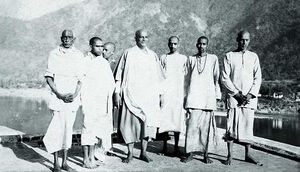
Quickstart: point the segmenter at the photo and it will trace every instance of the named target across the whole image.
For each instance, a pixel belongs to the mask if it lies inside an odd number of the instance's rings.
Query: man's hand
[[[191,112],[189,108],[187,109],[186,110],[186,119],[189,119],[190,117]]]
[[[119,93],[114,93],[113,100],[114,107],[115,105],[118,109],[120,107],[121,103],[121,97]]]
[[[245,102],[244,100],[243,105],[245,105],[249,103],[251,101],[249,100],[255,97],[251,94],[249,92],[245,97]]]
[[[160,96],[160,108],[162,109],[164,106],[164,95],[162,93]]]
[[[234,95],[233,97],[237,100],[238,104],[238,106],[239,106],[243,105],[246,100],[247,100],[246,96],[242,95],[242,94],[241,90],[240,92]]]
[[[65,103],[69,103],[73,102],[76,96],[77,95],[73,94],[70,93],[66,95],[64,101]]]
[[[60,99],[64,101],[66,103],[68,103],[73,102],[74,98],[74,97],[72,93],[64,94],[57,93],[56,96]]]

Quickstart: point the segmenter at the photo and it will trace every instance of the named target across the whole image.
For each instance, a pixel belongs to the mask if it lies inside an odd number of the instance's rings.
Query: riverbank
[[[252,155],[264,164],[262,167],[251,164],[244,161],[244,147],[235,143],[233,150],[233,154],[234,158],[231,166],[227,166],[223,164],[226,159],[227,151],[226,144],[221,137],[218,137],[219,149],[213,152],[209,155],[214,162],[211,164],[204,164],[202,160],[203,156],[199,154],[195,156],[194,160],[186,164],[181,162],[182,156],[177,157],[167,153],[165,156],[159,155],[163,145],[161,141],[150,142],[147,149],[148,155],[154,161],[150,163],[143,162],[138,159],[140,145],[136,144],[134,151],[134,159],[130,164],[125,164],[120,161],[126,157],[127,151],[127,147],[122,143],[116,143],[113,145],[115,154],[113,157],[107,157],[105,163],[103,163],[96,169],[91,170],[82,168],[82,163],[83,155],[81,146],[75,141],[72,146],[69,152],[69,165],[78,171],[105,171],[109,172],[124,171],[161,171],[165,172],[170,171],[186,171],[190,172],[195,171],[244,171],[248,172],[265,171],[282,172],[280,171],[298,172],[300,164],[299,159],[286,158],[280,154],[274,154],[274,152],[281,153],[289,149],[298,154],[298,158],[299,158],[299,147],[290,147],[289,145],[283,144],[284,146],[280,148],[276,142],[264,139],[265,143],[261,142],[261,144],[267,144],[271,151],[266,150],[261,146],[259,144],[255,145],[255,149],[251,151]],[[9,171],[51,171],[53,164],[53,158],[51,154],[47,153],[44,147],[35,139],[27,140],[23,138],[23,141],[11,142],[0,142],[0,156],[2,157],[0,160],[0,172]],[[174,140],[172,139],[168,141],[168,149],[170,153],[173,150],[174,146]],[[179,145],[181,152],[184,152],[184,137],[180,137]],[[219,133],[224,131],[221,128]],[[261,149],[257,149],[257,145]],[[62,161],[60,157],[58,161]]]
[[[277,100],[271,103],[270,104],[270,101],[263,100],[262,97],[259,101],[258,110],[255,112],[260,115],[273,116],[283,115],[284,116],[291,116],[300,115],[297,111],[298,107],[300,107],[300,106],[293,102],[287,102],[285,105],[284,103]],[[47,88],[38,88],[40,89],[34,88],[26,88],[18,89],[14,88],[12,89],[8,89],[0,88],[0,96],[6,96],[19,97],[31,99],[36,100],[47,100],[49,96],[49,89]],[[221,111],[225,112],[225,109],[222,108],[218,110]]]

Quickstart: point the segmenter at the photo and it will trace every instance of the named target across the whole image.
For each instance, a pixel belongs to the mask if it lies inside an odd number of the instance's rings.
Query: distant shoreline
[[[3,97],[7,96],[27,98],[30,99],[42,99],[47,100],[49,96],[49,90],[46,88],[39,88],[41,89],[33,88],[26,88],[18,89],[14,88],[10,89],[0,88],[0,96]]]
[[[48,100],[49,96],[49,89],[47,88],[24,88],[18,89],[14,88],[10,89],[0,88],[0,97],[6,97],[4,96],[12,97],[21,97],[26,99],[39,100]],[[265,108],[261,110],[257,110],[257,114],[259,115],[270,116],[294,116],[299,115],[297,112],[293,113],[292,113],[287,109],[280,109],[280,111],[275,111],[270,108]],[[223,112],[221,111],[225,112],[225,110],[219,110],[219,111]]]

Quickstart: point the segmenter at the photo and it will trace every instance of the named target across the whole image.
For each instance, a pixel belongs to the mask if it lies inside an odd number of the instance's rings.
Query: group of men
[[[114,77],[107,60],[113,54],[115,47],[113,43],[104,44],[99,37],[93,37],[90,41],[91,51],[84,55],[73,46],[75,38],[72,31],[68,30],[63,31],[61,38],[62,44],[50,53],[47,71],[45,75],[46,80],[51,90],[51,96],[49,104],[53,117],[45,136],[44,141],[47,151],[54,154],[54,171],[71,170],[67,163],[67,150],[71,147],[72,135],[72,128],[78,107],[82,105],[84,120],[82,129],[81,142],[84,152],[83,167],[95,169],[98,165],[95,159],[95,152],[97,145],[101,146],[107,154],[112,150],[111,135],[113,131],[112,112],[113,107],[112,100],[114,96],[114,105],[120,108],[120,120],[119,125],[122,136],[128,148],[127,157],[121,161],[127,164],[133,160],[133,148],[135,142],[141,142],[141,150],[139,159],[149,163],[153,160],[147,155],[147,143],[157,135],[157,131],[166,135],[170,132],[174,132],[175,140],[175,153],[179,155],[179,135],[184,129],[186,121],[185,149],[187,156],[181,162],[188,162],[192,160],[195,152],[204,152],[204,163],[213,163],[207,154],[217,148],[218,134],[214,114],[216,104],[221,98],[220,82],[226,92],[227,122],[226,133],[224,138],[228,145],[228,155],[225,164],[230,166],[232,159],[232,150],[233,140],[245,144],[245,161],[259,165],[263,165],[249,154],[253,134],[253,127],[254,111],[257,105],[257,97],[261,82],[261,70],[257,54],[248,50],[250,39],[250,34],[247,30],[239,32],[236,39],[238,45],[237,49],[226,54],[224,61],[224,67],[220,75],[218,56],[207,53],[208,38],[204,36],[199,37],[196,42],[197,54],[187,57],[178,52],[180,40],[178,36],[171,36],[168,41],[169,52],[159,58],[156,53],[147,47],[149,38],[147,30],[141,29],[135,32],[136,45],[124,51],[115,70]],[[58,154],[59,150],[63,150],[62,166],[58,162]],[[163,152],[167,152],[167,141],[164,140]]]

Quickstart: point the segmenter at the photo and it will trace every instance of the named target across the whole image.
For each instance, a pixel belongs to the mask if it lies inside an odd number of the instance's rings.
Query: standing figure
[[[184,104],[184,99],[185,91],[184,87],[185,75],[187,70],[186,66],[187,62],[187,56],[183,55],[178,52],[179,40],[178,36],[171,36],[168,41],[168,45],[170,52],[167,54],[161,56],[161,63],[165,73],[166,78],[165,85],[165,98],[164,102],[165,102],[164,106],[162,109],[161,120],[162,118],[161,125],[159,128],[159,132],[163,134],[164,140],[163,153],[167,153],[167,144],[168,132],[174,132],[175,143],[174,152],[175,156],[179,154],[179,150],[178,145],[180,133],[183,131],[185,115]]]
[[[72,170],[67,163],[67,153],[69,148],[71,147],[73,130],[73,125],[75,121],[77,111],[80,104],[79,94],[81,87],[81,80],[83,75],[81,66],[83,62],[83,54],[73,46],[75,39],[71,30],[63,30],[61,37],[62,45],[51,51],[48,60],[48,65],[45,77],[48,84],[51,90],[51,94],[48,106],[53,116],[43,140],[48,152],[53,153],[54,157],[54,167],[53,171],[61,171],[61,169],[69,171]],[[63,149],[62,167],[59,166],[58,157],[58,152]]]
[[[141,141],[141,148],[140,159],[147,162],[153,161],[148,156],[146,150],[149,139],[155,137],[156,133],[156,129],[159,125],[159,121],[160,105],[163,105],[162,85],[164,79],[164,75],[160,64],[159,59],[155,53],[147,47],[148,37],[148,32],[144,29],[136,31],[135,36],[136,46],[133,47],[126,50],[121,57],[116,72],[116,98],[120,104],[122,100],[121,118],[120,121],[120,130],[123,136],[124,140],[128,147],[128,154],[127,158],[123,160],[124,163],[128,163],[133,160],[133,148],[135,142]]]
[[[219,67],[218,58],[215,54],[207,54],[208,38],[204,36],[198,38],[196,46],[198,50],[197,54],[189,57],[188,62],[188,72],[189,78],[188,85],[187,98],[185,106],[188,116],[186,136],[186,143],[185,145],[186,151],[190,155],[181,161],[186,162],[190,162],[193,158],[194,152],[204,152],[204,163],[212,163],[212,160],[208,157],[208,153],[213,150],[216,150],[217,142],[217,130],[214,113],[214,110],[216,110],[216,100],[221,98],[219,83]]]
[[[245,146],[245,161],[259,165],[263,165],[259,161],[255,160],[249,153],[251,144],[253,140],[253,128],[254,112],[257,107],[257,98],[262,80],[261,71],[259,60],[257,54],[248,50],[248,46],[250,42],[250,33],[247,31],[242,31],[238,33],[236,40],[238,44],[238,48],[236,50],[227,53],[224,59],[224,68],[221,74],[221,80],[223,85],[226,90],[227,123],[225,139],[227,141],[228,153],[227,160],[225,163],[226,165],[230,165],[232,160],[232,149],[234,140],[244,144]]]
[[[90,38],[90,43],[91,51],[87,53],[85,59],[86,65],[85,72],[85,76],[83,82],[81,98],[82,100],[82,108],[84,116],[82,132],[81,139],[81,143],[83,146],[84,154],[83,167],[88,168],[96,168],[97,166],[95,159],[95,143],[96,145],[100,139],[101,141],[101,145],[105,151],[109,151],[112,147],[111,139],[111,135],[113,131],[112,114],[112,96],[114,89],[115,84],[113,75],[108,62],[102,55],[103,51],[103,43],[101,38],[97,37]],[[97,157],[97,159],[102,161],[104,160]]]
[[[110,42],[106,42],[104,45],[103,50],[103,56],[109,63],[112,71],[114,71],[116,64],[115,59],[111,57],[114,55],[114,54],[116,47],[114,43]]]

